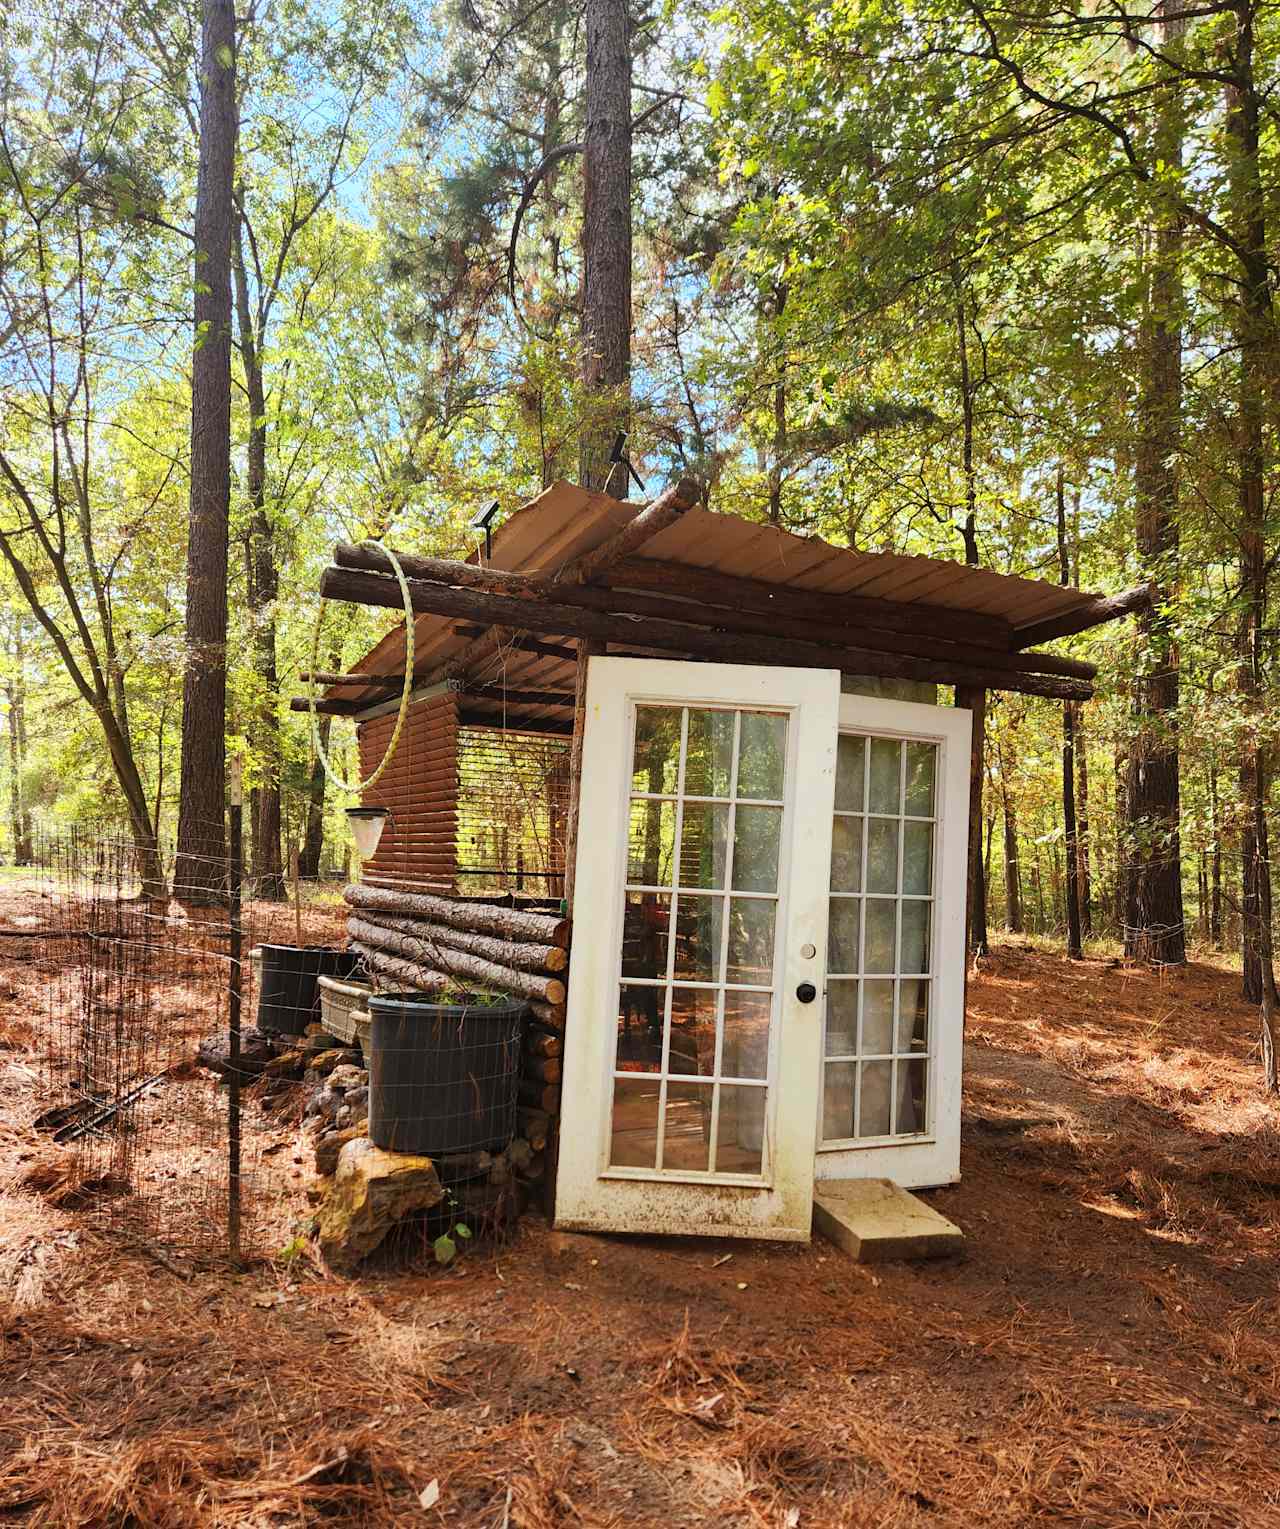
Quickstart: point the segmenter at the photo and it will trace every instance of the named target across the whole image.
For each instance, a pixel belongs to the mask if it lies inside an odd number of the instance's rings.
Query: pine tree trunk
[[[1113,763],[1113,789],[1115,805],[1113,850],[1115,858],[1115,873],[1112,879],[1112,917],[1113,927],[1123,940],[1128,906],[1133,895],[1134,879],[1134,863],[1128,853],[1128,834],[1129,808],[1128,803],[1129,753],[1122,743],[1116,742]]]
[[[986,690],[979,688],[957,686],[955,694],[955,705],[970,709],[973,713],[968,839],[967,924],[967,951],[974,956],[987,954],[989,943],[983,851],[983,790],[985,739]]]
[[[23,858],[22,812],[21,801],[21,766],[14,710],[14,683],[11,679],[6,686],[9,702],[8,725],[10,826],[13,851],[12,864],[24,865],[30,862]]]
[[[768,514],[770,522],[775,525],[781,525],[782,510],[783,462],[787,448],[786,385],[785,379],[781,375],[775,382],[773,390],[773,409],[774,423],[769,484]]]
[[[1185,962],[1181,868],[1179,762],[1177,739],[1179,677],[1177,643],[1165,608],[1177,581],[1179,554],[1179,492],[1177,460],[1182,430],[1182,278],[1183,235],[1179,213],[1165,206],[1156,211],[1148,264],[1145,312],[1141,328],[1135,469],[1137,557],[1143,576],[1159,590],[1156,601],[1139,615],[1139,669],[1134,688],[1134,732],[1129,761],[1127,854],[1133,866],[1125,915],[1125,953],[1131,958],[1165,965]],[[1182,165],[1182,125],[1177,99],[1173,97],[1156,118],[1154,151],[1166,165]],[[1184,23],[1166,20],[1162,27],[1166,45],[1174,45]]]
[[[1211,761],[1209,769],[1210,822],[1211,828],[1210,873],[1210,914],[1208,935],[1211,948],[1221,950],[1223,943],[1222,904],[1222,852],[1220,812],[1216,761]]]
[[[1207,943],[1209,934],[1208,864],[1206,851],[1201,847],[1197,869],[1197,921],[1200,938]]]
[[[26,696],[25,679],[20,662],[15,701],[15,724],[20,768],[25,770],[28,754],[28,738],[26,720]],[[22,852],[25,856],[24,865],[34,860],[32,817],[25,791],[20,791],[21,800],[20,823]],[[19,628],[18,641],[18,652],[21,659],[24,653],[21,632]]]
[[[326,789],[326,774],[318,755],[313,764],[308,784],[305,829],[299,857],[300,876],[307,879],[315,879],[319,876],[324,845],[324,824]],[[332,722],[332,716],[320,715],[317,719],[317,731],[321,745],[328,752]]]
[[[966,307],[958,277],[953,269],[953,281],[957,290],[956,321],[962,424],[962,465],[965,501],[965,512],[962,530],[966,563],[976,567],[980,561],[976,530],[976,475],[974,455],[975,415],[975,387],[969,362],[967,336],[968,321]]]
[[[1002,765],[1001,778],[1004,838],[1004,865],[1006,900],[1006,926],[1010,933],[1023,933],[1023,924],[1019,854],[1016,825],[1013,808],[1009,794],[1004,770]]]
[[[195,216],[195,347],[192,370],[191,479],[187,562],[186,663],[184,681],[176,895],[196,906],[222,900],[225,876],[225,754],[228,525],[230,497],[231,250],[233,229],[233,183],[237,124],[235,78],[235,16],[231,0],[203,0],[201,61],[200,144]]]
[[[1067,919],[1067,951],[1070,958],[1079,959],[1082,955],[1082,944],[1079,887],[1079,852],[1074,785],[1075,779],[1075,712],[1073,703],[1067,702],[1063,707],[1062,782],[1064,833],[1066,915]]]
[[[260,777],[250,793],[251,847],[251,873],[257,898],[272,901],[284,901],[286,890],[281,851],[280,744],[276,627],[276,605],[279,589],[272,524],[266,508],[267,407],[260,346],[250,305],[240,220],[237,220],[234,269],[236,315],[249,416],[246,462],[246,486],[250,509],[250,522],[246,548],[246,584],[254,666],[260,691],[253,719],[252,736]]]
[[[10,775],[9,787],[11,832],[13,851],[12,863],[17,867],[31,864],[31,847],[24,829],[24,817],[22,795],[22,778],[23,762],[19,742],[16,714],[17,701],[15,695],[17,687],[15,681],[10,681],[6,687],[9,699],[8,736]]]
[[[1079,843],[1077,830],[1075,792],[1075,709],[1071,702],[1063,704],[1062,791],[1064,834],[1066,919],[1068,957],[1078,960],[1082,955],[1079,889]],[[1056,475],[1057,539],[1061,583],[1065,588],[1071,584],[1071,570],[1068,550],[1065,485],[1065,469],[1060,463]]]
[[[580,444],[579,478],[584,488],[612,488],[618,497],[626,497],[625,469],[611,470],[609,458],[615,432],[627,429],[629,418],[632,226],[631,219],[631,65],[628,12],[625,0],[587,0],[583,212],[582,376],[586,394]]]
[[[280,902],[286,894],[281,847],[281,763],[275,611],[278,597],[278,571],[276,567],[273,530],[265,510],[260,506],[252,519],[250,532],[253,569],[249,613],[253,628],[254,661],[262,696],[257,722],[259,763],[262,774],[255,792],[252,875],[257,898]]]
[[[982,855],[983,795],[987,698],[986,690],[972,687],[956,687],[955,703],[973,710],[973,728],[970,779],[967,921],[967,950],[974,956],[988,953],[989,946],[985,868]],[[968,361],[965,304],[953,269],[957,292],[956,314],[963,427],[962,462],[965,485],[965,518],[962,531],[967,566],[979,565],[979,550],[976,533],[976,484],[973,449],[974,419],[974,387]]]
[[[1276,356],[1275,325],[1270,286],[1264,190],[1260,164],[1261,125],[1258,95],[1254,80],[1254,10],[1243,0],[1236,9],[1235,68],[1242,85],[1228,92],[1227,127],[1235,148],[1231,169],[1232,222],[1240,252],[1241,274],[1236,338],[1240,356],[1237,437],[1241,614],[1238,636],[1238,683],[1244,720],[1239,777],[1242,814],[1242,931],[1244,996],[1262,1007],[1266,1087],[1278,1086],[1274,1028],[1275,991],[1271,931],[1271,887],[1266,816],[1267,764],[1260,732],[1263,707],[1261,664],[1267,598],[1265,404]]]
[[[1051,877],[1052,919],[1055,934],[1065,923],[1065,907],[1062,882],[1062,871],[1058,844],[1055,840],[1052,846],[1050,867]]]
[[[30,866],[33,857],[30,815],[25,802],[23,781],[26,759],[24,644],[21,617],[15,621],[14,662],[13,674],[6,687],[9,702],[8,735],[10,770],[10,811],[14,866]]]
[[[768,513],[771,524],[780,525],[782,517],[782,491],[785,460],[788,448],[786,350],[777,326],[784,313],[788,294],[786,284],[779,284],[774,287],[773,316],[775,323],[773,341],[776,358],[776,375],[773,387],[773,434],[769,475],[769,490]]]
[[[1093,895],[1090,838],[1089,791],[1087,751],[1087,735],[1084,709],[1082,706],[1075,716],[1075,746],[1077,803],[1079,901],[1082,939],[1090,939],[1093,934]]]

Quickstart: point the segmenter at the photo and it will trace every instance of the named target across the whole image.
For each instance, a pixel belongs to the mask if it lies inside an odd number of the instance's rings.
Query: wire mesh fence
[[[493,956],[533,960],[541,948],[454,930],[434,957],[449,975],[422,993],[381,945],[371,958],[349,947],[341,882],[303,883],[286,904],[244,897],[235,857],[199,864],[188,886],[173,888],[173,854],[159,855],[166,885],[157,892],[156,859],[117,834],[77,829],[37,836],[33,864],[0,900],[0,930],[10,957],[38,968],[32,1019],[45,1061],[31,1119],[48,1145],[60,1202],[76,1205],[101,1231],[202,1256],[251,1258],[294,1245],[304,1227],[337,1268],[383,1245],[396,1257],[436,1257],[461,1234],[503,1232],[538,1185],[547,1130],[545,1094],[558,1075],[559,1040],[527,1033],[527,992],[559,981],[503,967]],[[350,1142],[354,1180],[368,1174],[364,1204],[333,1191],[338,1156]],[[328,1188],[309,1206],[310,1167]],[[547,947],[540,955],[567,960],[561,947]]]
[[[203,889],[202,907],[178,900],[171,883],[157,896],[154,856],[140,855],[131,839],[99,830],[73,829],[36,836],[32,868],[10,898],[6,944],[11,958],[40,960],[42,975],[33,1022],[41,1033],[45,1067],[35,1127],[62,1151],[69,1191],[98,1225],[141,1240],[207,1254],[268,1252],[285,1233],[277,1218],[290,1168],[281,1147],[281,1122],[258,1092],[240,1086],[270,1067],[269,1047],[254,1026],[260,978],[249,951],[272,942],[307,943],[319,967],[321,950],[339,944],[345,916],[338,883],[299,886],[296,904],[259,902],[237,896],[237,866],[230,856],[197,865],[192,881]],[[229,1055],[240,1014],[243,1070]],[[174,861],[162,856],[170,878]]]

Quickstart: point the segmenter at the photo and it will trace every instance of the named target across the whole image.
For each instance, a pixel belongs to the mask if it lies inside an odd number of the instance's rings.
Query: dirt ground
[[[48,1525],[450,1524],[538,1529],[550,1525],[1280,1525],[1280,1111],[1259,1094],[1254,1014],[1237,1000],[1237,979],[1207,963],[1165,976],[1005,944],[971,983],[962,1183],[928,1198],[967,1232],[966,1254],[936,1264],[859,1266],[831,1247],[567,1236],[530,1214],[505,1246],[475,1245],[450,1269],[380,1267],[355,1280],[331,1276],[306,1258],[268,1262],[240,1274],[122,1247],[23,1183],[43,1150],[30,1128],[35,1071],[31,964],[0,964],[0,1522]]]

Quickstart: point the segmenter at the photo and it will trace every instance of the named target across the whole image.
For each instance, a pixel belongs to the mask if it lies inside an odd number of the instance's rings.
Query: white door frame
[[[796,990],[803,982],[824,988],[829,872],[839,707],[839,671],[594,657],[589,659],[580,794],[556,1212],[556,1226],[570,1229],[662,1234],[707,1234],[803,1241],[810,1237],[814,1175],[813,1123],[818,1106],[823,1024],[823,1003],[799,1001]],[[637,703],[760,709],[788,714],[786,814],[781,855],[766,1126],[766,1173],[755,1180],[732,1175],[681,1175],[609,1165],[631,775],[632,720]]]
[[[962,1054],[965,1000],[965,944],[972,712],[966,709],[848,695],[840,697],[840,731],[935,742],[940,750],[935,780],[934,913],[930,953],[932,983],[929,1075],[927,1091],[928,1130],[917,1137],[827,1148],[823,1143],[821,1110],[817,1118],[816,1174],[819,1179],[885,1177],[906,1188],[946,1184],[959,1179]]]

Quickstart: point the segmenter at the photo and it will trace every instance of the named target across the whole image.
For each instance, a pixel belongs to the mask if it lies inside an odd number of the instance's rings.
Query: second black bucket
[[[434,1156],[503,1148],[514,1136],[519,1078],[520,1036],[526,1005],[517,999],[498,1004],[444,1004],[423,993],[406,992],[371,996],[368,1005],[371,1023],[369,1066],[369,1136],[383,1150]]]
[[[359,954],[333,947],[293,947],[265,944],[261,948],[262,953],[261,976],[257,1013],[257,1027],[266,1033],[299,1035],[318,1017],[319,994],[317,984],[319,976],[348,977],[359,967]]]

